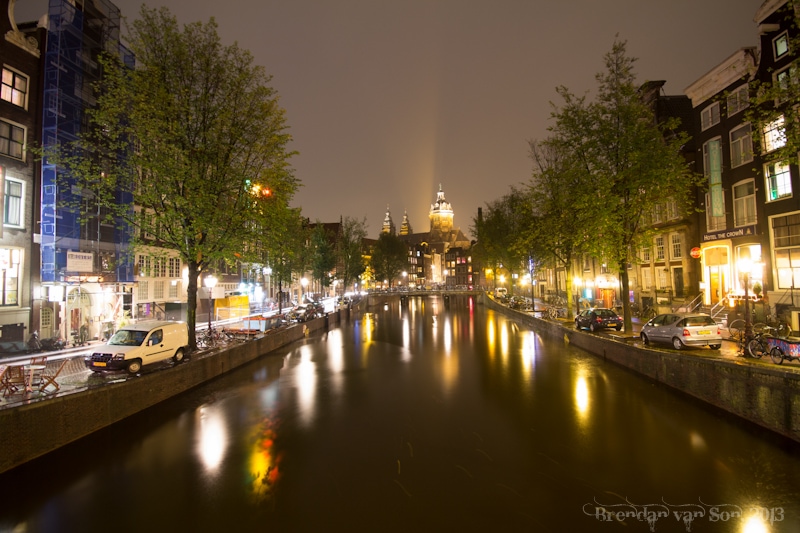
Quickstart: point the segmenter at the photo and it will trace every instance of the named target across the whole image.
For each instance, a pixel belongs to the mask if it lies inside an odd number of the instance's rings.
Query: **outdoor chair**
[[[6,373],[9,367],[8,365],[0,365],[0,391],[2,391],[4,396],[5,396],[6,392]]]
[[[47,356],[35,356],[37,357],[32,357],[30,363],[25,367],[26,373],[28,371],[26,389],[28,391],[39,390],[42,381],[42,377],[47,365]]]
[[[41,381],[39,387],[39,392],[45,392],[46,388],[53,385],[54,389],[51,393],[57,392],[60,388],[60,386],[56,380],[56,379],[69,361],[69,359],[65,358],[55,364],[46,367],[41,376]]]
[[[24,368],[22,366],[14,365],[9,365],[4,373],[3,372],[2,383],[3,395],[4,397],[25,389],[26,385],[26,377]]]

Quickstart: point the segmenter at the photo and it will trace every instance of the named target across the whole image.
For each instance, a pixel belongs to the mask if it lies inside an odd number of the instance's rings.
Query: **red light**
[[[686,337],[690,337],[691,335],[690,331],[688,329],[684,329],[683,332],[683,336]]]

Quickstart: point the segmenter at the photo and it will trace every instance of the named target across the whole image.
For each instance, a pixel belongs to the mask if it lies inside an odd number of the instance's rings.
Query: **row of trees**
[[[276,91],[270,85],[271,79],[246,50],[220,42],[215,21],[183,25],[165,8],[153,9],[142,6],[137,20],[128,28],[130,48],[136,59],[136,68],[126,68],[121,57],[109,52],[97,59],[103,70],[102,80],[95,88],[96,106],[88,112],[88,127],[74,143],[40,154],[59,166],[60,201],[88,218],[104,212],[105,223],[117,222],[121,230],[130,232],[131,254],[144,247],[177,253],[188,268],[188,320],[191,346],[196,345],[195,334],[198,279],[224,262],[269,265],[279,288],[292,280],[293,273],[310,271],[324,288],[331,282],[330,273],[336,265],[346,287],[363,271],[361,248],[367,222],[345,217],[338,245],[335,249],[320,223],[313,232],[299,210],[289,205],[299,185],[289,161],[296,154],[288,148],[291,138]]]
[[[537,268],[548,267],[565,270],[568,301],[567,309],[572,310],[572,271],[577,260],[586,253],[599,258],[618,273],[623,295],[628,293],[628,265],[636,262],[641,247],[650,245],[654,233],[646,217],[669,199],[686,213],[693,208],[693,196],[702,179],[692,173],[681,151],[688,138],[676,119],[656,120],[654,111],[644,99],[634,75],[634,59],[627,55],[625,41],[616,40],[611,50],[604,56],[606,70],[596,75],[597,93],[593,100],[574,94],[563,86],[556,88],[562,103],[553,105],[548,138],[530,141],[530,156],[533,162],[532,179],[489,204],[484,217],[474,219],[473,231],[480,244],[474,255],[486,266],[503,265],[513,273],[532,264]],[[628,299],[623,297],[625,328],[631,328],[631,314]]]

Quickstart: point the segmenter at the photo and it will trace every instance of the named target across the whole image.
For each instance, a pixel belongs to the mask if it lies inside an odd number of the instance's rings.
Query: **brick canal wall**
[[[149,372],[135,378],[69,394],[65,394],[23,405],[0,410],[0,473],[27,462],[209,381],[304,337],[308,327],[309,333],[332,328],[349,319],[351,311],[341,310],[308,322],[268,333],[263,337],[225,347],[209,354],[201,354],[182,364],[160,371]]]
[[[800,374],[792,369],[703,357],[681,352],[653,349],[605,336],[575,330],[571,322],[561,323],[534,317],[508,309],[482,294],[478,300],[490,308],[508,315],[541,333],[567,342],[602,358],[613,362],[710,404],[716,407],[796,441],[800,443]]]

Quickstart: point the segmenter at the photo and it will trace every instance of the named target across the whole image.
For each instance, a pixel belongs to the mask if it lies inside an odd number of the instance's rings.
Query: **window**
[[[794,65],[791,65],[777,72],[773,76],[773,81],[774,87],[778,90],[778,94],[776,98],[776,105],[785,102],[791,95],[794,89],[798,84],[796,69]]]
[[[650,263],[651,261],[651,251],[650,247],[645,247],[640,250],[640,258],[643,263]]]
[[[656,272],[657,272],[656,288],[659,289],[665,289],[669,287],[668,280],[668,276],[669,272],[667,268],[658,268]]]
[[[2,120],[0,120],[0,154],[6,155],[10,157],[23,160],[23,149],[25,133],[24,128]]]
[[[160,280],[155,282],[154,283],[154,300],[164,300],[164,295],[165,281]]]
[[[671,251],[672,255],[671,258],[675,260],[683,258],[682,251],[682,235],[678,233],[670,234],[671,246]]]
[[[773,48],[775,60],[785,55],[789,50],[789,41],[787,32],[784,32],[773,40]]]
[[[642,289],[647,290],[652,287],[652,282],[651,271],[649,267],[641,268],[641,281]]]
[[[2,72],[2,87],[0,91],[0,99],[6,101],[23,108],[27,108],[28,81],[28,77],[22,74],[12,70],[7,67],[3,67]]]
[[[728,117],[732,116],[741,111],[749,106],[749,97],[748,86],[745,84],[731,92],[727,99],[727,113]]]
[[[21,260],[21,252],[19,249],[7,248],[0,248],[0,306],[14,306],[18,304],[19,279],[19,268]]]
[[[137,300],[140,302],[145,302],[149,300],[149,286],[147,281],[143,281],[139,280],[137,284]]]
[[[23,227],[23,209],[24,185],[22,182],[8,178],[5,181],[4,202],[3,209],[4,207],[3,224],[6,226],[18,227],[19,228]]]
[[[720,102],[715,102],[704,109],[701,113],[701,125],[703,131],[719,123],[720,121]]]
[[[181,263],[180,258],[169,258],[168,263],[168,270],[169,268],[168,276],[171,278],[181,278],[181,273],[180,271],[181,267]]]
[[[784,121],[783,115],[764,125],[762,131],[764,153],[770,152],[782,147],[786,144],[785,132],[783,127]]]
[[[174,281],[169,284],[168,295],[169,298],[174,299],[178,298],[179,295],[180,281]]]
[[[751,128],[750,124],[746,124],[730,132],[731,167],[736,167],[749,162],[753,161],[753,152],[751,132]]]
[[[738,227],[748,225],[756,224],[756,206],[754,180],[749,180],[733,186],[734,218],[734,226]]]
[[[657,261],[663,261],[665,258],[665,245],[663,236],[659,236],[655,238],[656,258]]]
[[[796,213],[789,215],[772,218],[773,240],[773,248],[775,255],[775,265],[777,272],[778,289],[789,289],[800,286],[800,214]]]
[[[789,165],[784,162],[778,162],[764,165],[764,173],[766,181],[767,197],[768,202],[792,196],[792,189]]]
[[[724,212],[724,195],[720,194],[720,202],[722,205],[722,216],[714,216],[712,209],[710,209],[711,201],[711,192],[705,194],[705,207],[707,231],[718,231],[726,228],[726,218]]]
[[[139,255],[138,260],[138,270],[139,268],[138,276],[151,276],[151,260],[149,256],[143,255]]]

